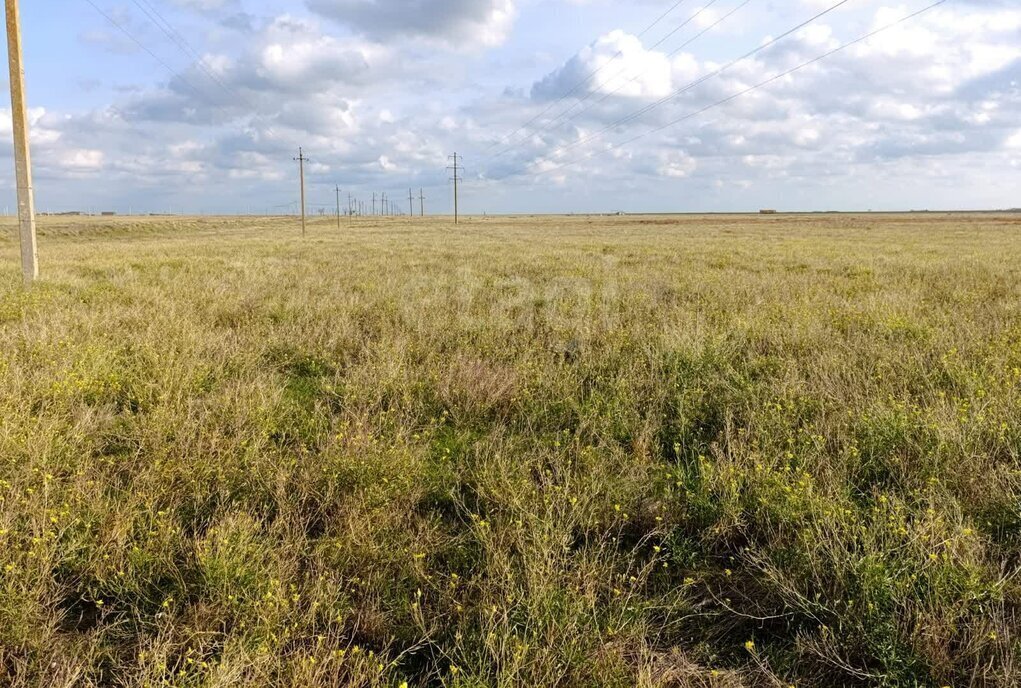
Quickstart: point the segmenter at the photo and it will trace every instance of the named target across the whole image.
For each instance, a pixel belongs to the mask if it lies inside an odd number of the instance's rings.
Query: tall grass
[[[13,229],[0,237],[0,684],[14,686],[854,686],[1013,686],[1021,682],[1018,569],[1021,552],[1021,220],[1004,215],[477,219],[455,229],[445,221],[316,223],[303,243],[293,220],[49,220],[40,239],[45,280],[30,291],[20,289]]]

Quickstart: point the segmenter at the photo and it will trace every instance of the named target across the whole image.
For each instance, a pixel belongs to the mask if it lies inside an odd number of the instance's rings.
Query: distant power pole
[[[412,217],[414,216],[414,211],[413,204],[414,198],[412,189],[409,188],[409,216]]]
[[[340,188],[338,184],[336,187],[336,215],[337,227],[339,231],[341,227],[340,195]]]
[[[350,193],[348,193],[348,206],[347,211],[349,216],[353,217],[354,213],[353,211],[352,198]]]
[[[22,56],[19,9],[17,0],[5,0],[13,129],[21,255],[24,284],[29,285],[39,277],[34,198],[32,182],[28,121]]]
[[[420,216],[424,218],[424,194],[423,189],[420,188],[420,193],[419,197],[420,203]]]
[[[452,178],[454,193],[454,216],[455,224],[458,224],[458,192],[459,172],[463,171],[463,167],[459,165],[458,160],[459,156],[456,152],[449,158],[453,160],[453,165],[447,168],[453,172]]]
[[[302,148],[299,146],[299,156],[295,160],[299,161],[300,179],[301,214],[302,226],[302,235],[305,236],[306,232],[306,214],[304,170],[304,163],[308,160],[303,154]]]
[[[380,208],[380,215],[385,216],[389,214],[386,208],[387,202],[386,195],[385,191],[381,193]]]
[[[376,214],[376,194],[377,193],[373,192],[372,199],[372,215],[375,216]]]

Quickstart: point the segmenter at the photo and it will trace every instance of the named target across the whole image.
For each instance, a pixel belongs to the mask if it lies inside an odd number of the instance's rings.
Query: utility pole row
[[[304,155],[303,147],[299,147],[298,157],[292,159],[299,163],[300,211],[303,237],[307,235],[307,209],[304,167],[311,160]],[[459,155],[455,152],[450,158],[454,163],[447,168],[453,172],[452,180],[454,184],[454,210],[455,224],[459,223],[459,183],[462,179],[463,166]],[[380,192],[378,196],[379,216],[400,216],[404,214],[397,202],[388,198],[386,192]],[[349,192],[347,196],[347,206],[346,213],[349,217],[363,216],[367,209],[367,204],[361,200],[356,198]],[[334,184],[337,229],[341,229],[341,189],[339,184]],[[418,197],[420,218],[425,216],[425,202],[424,189],[420,188]],[[414,217],[414,203],[415,199],[413,188],[408,189],[409,217]],[[371,212],[375,217],[377,210],[377,192],[372,192]],[[319,216],[326,214],[324,207],[317,205]],[[8,4],[8,10],[17,0],[5,0]],[[19,204],[21,199],[20,193],[21,189],[19,176]],[[28,188],[29,194],[31,190],[29,182]],[[26,281],[30,280],[26,272]]]

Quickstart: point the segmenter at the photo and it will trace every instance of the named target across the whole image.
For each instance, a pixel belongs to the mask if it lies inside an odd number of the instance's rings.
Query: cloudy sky
[[[955,0],[731,100],[727,99],[923,8],[934,0],[844,0],[810,0],[21,0],[38,205],[41,210],[263,212],[295,203],[297,192],[295,155],[300,144],[309,156],[309,204],[333,204],[335,184],[365,201],[381,191],[406,202],[409,187],[425,190],[427,211],[448,212],[451,206],[446,157],[455,151],[464,156],[463,207],[470,212],[691,211],[790,209],[996,208],[1021,206],[1021,4],[1016,0]],[[9,109],[1,109],[0,206],[14,206]],[[823,16],[743,60],[734,61],[823,12]]]

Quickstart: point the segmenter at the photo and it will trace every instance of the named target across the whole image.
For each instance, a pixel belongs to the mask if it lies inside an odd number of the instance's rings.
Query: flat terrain
[[[0,232],[0,686],[641,686],[1017,686],[1021,676],[1021,214],[475,218],[456,228],[447,220],[315,221],[303,241],[292,218],[43,218],[40,241],[44,281],[23,291],[11,218]]]

